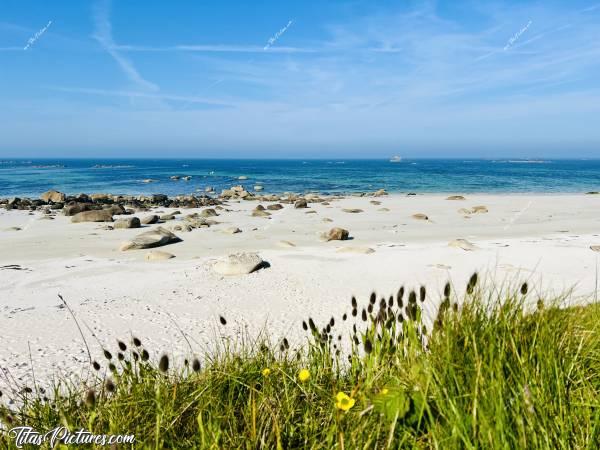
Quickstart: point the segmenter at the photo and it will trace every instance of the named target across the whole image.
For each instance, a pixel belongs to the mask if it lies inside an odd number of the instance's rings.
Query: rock
[[[333,220],[329,218],[324,218],[323,217],[322,222],[326,223],[330,223],[334,221]]]
[[[446,198],[446,200],[466,200],[464,196],[458,195],[454,195]]]
[[[176,219],[174,218],[176,217],[172,214],[164,214],[160,216],[160,220],[164,221],[168,221]]]
[[[104,208],[102,209],[109,211],[113,215],[119,215],[126,214],[126,210],[125,209],[122,205],[118,204],[114,204]]]
[[[123,251],[134,249],[140,249],[157,247],[181,241],[176,235],[162,227],[156,227],[158,228],[139,234],[130,241],[125,242],[121,245],[120,250]]]
[[[342,211],[348,213],[362,213],[363,211],[362,209],[352,208],[351,209],[347,208],[343,208]]]
[[[88,205],[84,203],[79,203],[71,202],[63,207],[63,214],[66,216],[73,216],[78,213],[85,211],[89,209],[89,205]]]
[[[466,239],[457,239],[452,241],[448,244],[451,248],[452,247],[460,248],[466,251],[473,251],[477,249],[477,247]]]
[[[146,254],[144,258],[145,258],[146,261],[153,261],[166,260],[171,259],[176,257],[172,254],[167,252],[161,251],[150,251],[150,252]]]
[[[283,205],[279,204],[272,204],[267,206],[267,210],[273,210],[271,211],[279,210],[283,209]]]
[[[117,220],[113,225],[114,229],[123,229],[136,228],[140,228],[141,224],[140,219],[136,217],[127,217],[129,218],[125,218]]]
[[[257,253],[236,253],[228,256],[216,262],[213,266],[213,270],[222,275],[242,275],[251,273],[265,266],[265,262],[260,257]]]
[[[317,214],[317,211],[313,210],[308,210],[310,211],[305,212],[305,214]]]
[[[222,232],[228,234],[235,234],[240,233],[243,231],[237,227],[228,227],[230,228],[223,229]]]
[[[379,189],[381,190],[376,191],[373,195],[377,197],[387,195],[389,194],[383,189]]]
[[[15,226],[11,227],[9,227],[4,229],[4,231],[21,231],[22,229],[22,228]]]
[[[254,186],[254,190],[257,191],[262,191],[264,189],[263,186],[259,185],[255,185],[257,186]]]
[[[594,245],[590,246],[590,249],[595,252],[600,252],[600,245]]]
[[[349,231],[338,227],[334,227],[336,228],[333,228],[324,236],[327,241],[338,240],[347,240],[349,236]]]
[[[153,195],[152,196],[152,203],[159,204],[160,204],[164,203],[168,201],[168,196],[163,194],[155,194]]]
[[[267,212],[267,211],[255,209],[254,211],[253,209],[252,216],[255,217],[267,217],[271,216],[271,213]]]
[[[471,210],[464,208],[462,208],[457,211],[461,214],[467,215],[471,214]]]
[[[471,210],[471,211],[473,214],[480,213],[488,213],[488,210],[486,206],[474,206]]]
[[[185,176],[181,178],[185,181],[187,181],[191,180],[192,177],[190,176]]]
[[[418,213],[419,214],[415,214],[412,216],[414,219],[421,220],[425,220],[425,221],[429,220],[428,216],[426,214]]]
[[[105,193],[94,193],[89,196],[89,197],[93,202],[104,201],[108,200],[109,199],[109,195]]]
[[[378,211],[385,212],[389,212],[390,210],[389,208],[383,207],[381,208],[379,208]]]
[[[265,209],[266,208],[262,205],[260,204],[256,206],[255,209],[255,210],[259,210],[264,211]]]
[[[586,195],[599,195],[600,193],[600,192],[596,191],[589,191],[591,192],[586,192]]]
[[[178,176],[174,175],[176,176],[171,176],[170,179],[175,181],[180,179],[180,176]]]
[[[210,193],[214,191],[214,188],[210,186],[206,186],[204,191],[208,193]]]
[[[71,217],[71,223],[92,222],[113,222],[113,218],[111,212],[107,210],[92,210],[80,212]]]
[[[306,199],[298,199],[294,204],[294,208],[298,209],[301,208],[307,208],[308,206]]]
[[[159,217],[158,215],[150,215],[141,219],[141,224],[146,224],[146,225],[158,223]]]
[[[342,247],[335,252],[340,253],[349,253],[366,254],[370,254],[375,252],[376,251],[371,248],[367,247]]]
[[[204,210],[200,213],[202,217],[211,217],[218,216],[218,215],[215,209],[211,208],[209,208]]]
[[[379,201],[372,200],[371,199],[370,204],[377,205],[375,206],[381,205],[381,202]]]
[[[278,245],[281,247],[288,248],[292,248],[297,246],[293,243],[289,241],[285,240],[282,240],[278,242]]]
[[[55,203],[64,202],[66,198],[65,194],[54,190],[50,190],[40,195],[40,199],[47,203],[51,202]]]

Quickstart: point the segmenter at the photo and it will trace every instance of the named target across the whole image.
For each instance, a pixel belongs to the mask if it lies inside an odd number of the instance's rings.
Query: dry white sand
[[[90,364],[76,323],[57,297],[61,294],[76,314],[94,357],[100,357],[102,345],[114,349],[116,339],[128,340],[134,334],[149,344],[154,359],[164,350],[180,356],[189,351],[179,327],[199,353],[214,342],[215,329],[230,334],[245,329],[253,335],[265,326],[274,337],[286,336],[295,343],[302,334],[301,321],[311,315],[318,323],[348,311],[352,294],[364,303],[373,290],[386,297],[396,292],[402,283],[409,289],[424,284],[429,288],[428,312],[436,309],[441,289],[448,279],[461,289],[474,270],[496,283],[529,281],[535,298],[541,292],[563,293],[574,290],[569,301],[581,301],[582,296],[595,296],[598,256],[589,245],[600,245],[600,195],[467,195],[464,201],[447,201],[445,195],[390,196],[384,197],[350,197],[327,205],[311,204],[309,209],[295,209],[290,204],[267,219],[249,216],[257,202],[230,202],[211,228],[175,233],[184,241],[160,248],[177,256],[171,260],[147,263],[143,256],[150,250],[118,251],[121,242],[145,230],[107,230],[105,224],[88,223],[72,224],[68,217],[59,216],[54,220],[42,220],[42,213],[0,210],[0,366],[6,376],[21,380],[31,379],[31,357],[37,380],[48,379],[59,372],[79,373]],[[237,251],[257,251],[270,267],[245,276],[223,277],[211,270],[211,261]],[[322,242],[318,234],[338,225],[349,230],[353,240]],[[466,239],[478,247],[474,252],[447,246],[456,238]],[[490,212],[466,215],[457,210],[484,204]],[[243,232],[233,235],[222,233],[223,228],[238,226]],[[218,314],[228,318],[228,327],[218,327]],[[342,208],[361,208],[363,213],[343,213]],[[412,218],[417,213],[427,214],[428,222]],[[281,247],[281,240],[293,242],[295,247]],[[356,253],[356,249],[374,249],[370,254]],[[181,209],[183,215],[197,211]],[[22,270],[2,266],[19,265]]]

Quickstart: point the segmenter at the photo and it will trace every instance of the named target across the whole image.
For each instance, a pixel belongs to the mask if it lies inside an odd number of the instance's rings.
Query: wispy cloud
[[[260,46],[244,45],[214,45],[192,44],[180,44],[182,45],[167,46],[163,47],[157,46],[145,46],[123,45],[116,45],[112,47],[116,50],[131,52],[194,52],[217,53],[260,53],[264,52],[264,48]],[[308,48],[288,47],[283,46],[270,48],[270,52],[283,53],[314,53],[320,50]]]
[[[158,91],[159,87],[155,84],[143,78],[134,65],[129,59],[121,55],[117,48],[112,36],[112,26],[110,20],[110,0],[100,0],[95,4],[94,11],[94,16],[95,30],[93,36],[98,42],[117,63],[129,80],[134,83],[137,87],[153,91]]]

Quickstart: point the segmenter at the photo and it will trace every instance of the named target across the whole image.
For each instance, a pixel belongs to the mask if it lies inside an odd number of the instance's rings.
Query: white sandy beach
[[[496,283],[529,281],[533,298],[542,292],[564,293],[574,288],[570,303],[595,295],[600,254],[589,247],[600,244],[600,195],[576,195],[465,195],[466,200],[450,201],[443,195],[350,197],[325,205],[311,202],[306,210],[287,205],[267,218],[250,216],[258,201],[230,201],[216,218],[218,225],[189,232],[175,232],[183,241],[160,248],[177,256],[172,260],[149,262],[143,259],[148,250],[119,251],[120,243],[157,224],[138,229],[108,230],[103,223],[70,224],[70,218],[58,214],[54,220],[42,220],[42,212],[0,210],[0,365],[6,376],[27,381],[31,376],[31,358],[37,380],[49,379],[58,372],[79,373],[90,364],[76,323],[57,297],[61,294],[76,314],[94,356],[101,357],[101,344],[114,349],[116,339],[128,339],[132,334],[151,344],[154,358],[163,350],[179,356],[189,351],[179,327],[198,352],[211,344],[215,328],[230,334],[245,328],[254,335],[266,325],[274,338],[286,336],[294,343],[302,334],[301,321],[311,315],[318,324],[349,309],[352,294],[364,303],[373,290],[384,297],[395,293],[402,283],[409,288],[427,285],[430,299],[424,309],[434,312],[444,283],[450,279],[460,291],[474,270]],[[218,274],[211,267],[216,259],[239,251],[256,252],[271,266],[247,275],[226,277]],[[350,231],[351,240],[323,242],[318,236],[336,225]],[[472,252],[448,245],[450,240],[466,239],[477,247]],[[465,215],[457,210],[485,204],[489,212]],[[236,225],[243,232],[229,235],[222,230]],[[227,327],[217,326],[219,314],[228,319]],[[411,216],[422,212],[430,220],[417,220]],[[362,208],[360,213],[343,212],[343,208]],[[281,240],[292,242],[296,247],[282,247]],[[199,210],[181,209],[181,217]],[[169,229],[173,221],[159,225]]]

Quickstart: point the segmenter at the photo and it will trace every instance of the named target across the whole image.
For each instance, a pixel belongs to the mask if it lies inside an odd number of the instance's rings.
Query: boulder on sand
[[[465,200],[465,197],[461,195],[454,195],[446,198],[446,200]]]
[[[349,231],[342,228],[336,227],[334,228],[333,228],[327,233],[322,237],[324,237],[326,241],[339,240],[347,240],[349,236]]]
[[[54,190],[49,190],[41,195],[40,198],[43,201],[47,203],[50,202],[56,203],[60,203],[65,201],[65,194]]]
[[[87,204],[83,203],[74,202],[70,202],[70,203],[64,206],[63,209],[63,214],[66,216],[73,216],[78,213],[85,211],[89,209],[89,207]]]
[[[236,253],[228,256],[216,262],[213,266],[214,271],[222,275],[242,275],[251,273],[265,266],[265,262],[260,257],[257,253]]]
[[[120,219],[115,222],[114,225],[114,229],[122,229],[139,228],[141,227],[141,223],[139,218],[135,217],[130,217],[128,218]]]
[[[362,209],[354,208],[343,208],[342,211],[348,213],[362,213],[363,211]]]
[[[91,210],[87,211],[80,212],[71,217],[71,223],[92,222],[113,222],[112,212],[108,210]]]
[[[307,208],[308,206],[306,199],[299,199],[295,202],[294,207],[297,208]]]
[[[429,220],[429,218],[426,214],[418,213],[411,216],[415,219],[420,220],[425,220],[425,221]]]
[[[141,219],[141,223],[144,224],[153,224],[157,223],[159,219],[158,215],[150,215]]]
[[[136,236],[130,241],[125,242],[121,245],[120,250],[123,251],[134,249],[140,249],[157,247],[181,241],[181,239],[171,232],[161,227],[157,227],[156,229],[144,232]]]

